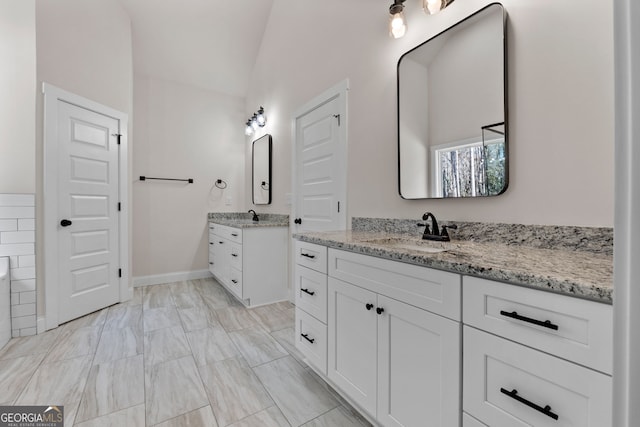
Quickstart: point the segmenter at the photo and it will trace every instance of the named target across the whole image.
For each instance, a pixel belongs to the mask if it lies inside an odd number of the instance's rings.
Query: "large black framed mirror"
[[[252,201],[254,205],[266,205],[271,203],[271,185],[272,173],[271,169],[272,159],[272,135],[266,134],[253,142],[252,147]]]
[[[399,194],[405,199],[472,197],[495,196],[503,193],[508,185],[508,155],[506,13],[500,3],[492,3],[404,54],[398,61],[397,81],[398,95],[398,136]]]

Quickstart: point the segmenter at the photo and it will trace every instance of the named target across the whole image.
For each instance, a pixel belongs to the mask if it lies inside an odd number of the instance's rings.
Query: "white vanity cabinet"
[[[611,425],[612,355],[612,307],[604,304],[476,278],[464,277],[463,285],[464,357],[463,410],[489,427],[550,426],[606,427]]]
[[[460,302],[461,280],[460,275],[329,248],[328,257],[328,378],[383,426],[460,426]]]
[[[247,306],[257,306],[287,299],[287,245],[288,233],[286,227],[249,227],[244,229],[225,226],[215,223],[209,223],[209,269],[216,279]]]

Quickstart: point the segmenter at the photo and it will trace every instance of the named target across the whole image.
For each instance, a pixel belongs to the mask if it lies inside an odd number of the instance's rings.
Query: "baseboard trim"
[[[38,334],[42,333],[46,331],[46,317],[44,316],[38,316],[36,322],[36,333]]]
[[[169,283],[180,281],[213,277],[209,270],[195,270],[193,271],[188,271],[178,272],[156,275],[133,277],[133,287],[137,287]]]

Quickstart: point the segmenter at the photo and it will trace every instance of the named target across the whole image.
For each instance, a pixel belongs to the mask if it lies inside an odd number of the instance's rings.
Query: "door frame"
[[[119,301],[126,301],[132,297],[132,290],[129,286],[129,273],[128,220],[129,216],[128,205],[128,115],[124,113],[83,97],[64,90],[44,82],[41,89],[44,95],[43,199],[43,223],[44,273],[45,319],[44,331],[58,326],[59,313],[58,300],[59,290],[57,257],[52,256],[58,252],[58,234],[57,230],[58,206],[58,101],[62,101],[112,118],[119,121],[120,145],[118,160],[118,184],[119,198],[122,203],[118,218],[119,231],[118,235],[119,267],[123,271],[118,283],[119,293]]]
[[[290,215],[290,229],[294,230],[298,229],[293,221],[297,215],[299,195],[297,193],[298,171],[296,166],[297,154],[297,120],[301,117],[321,106],[334,99],[338,99],[339,112],[341,124],[338,129],[339,140],[337,156],[341,161],[339,166],[341,179],[344,184],[341,192],[338,196],[339,200],[343,201],[341,214],[339,218],[340,222],[339,229],[346,229],[350,228],[347,220],[348,216],[347,181],[348,147],[348,110],[347,97],[349,89],[349,80],[345,79],[304,104],[295,111],[292,118],[292,188],[292,215]]]

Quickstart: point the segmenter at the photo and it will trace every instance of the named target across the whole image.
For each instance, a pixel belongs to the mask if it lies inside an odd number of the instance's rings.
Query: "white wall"
[[[37,183],[36,210],[36,233],[38,314],[42,315],[44,311],[44,294],[43,271],[45,254],[43,247],[42,159],[43,147],[42,128],[43,120],[41,83],[46,82],[76,94],[116,109],[129,115],[129,136],[132,128],[133,76],[131,22],[119,2],[110,0],[36,0],[36,30],[37,73],[36,166]],[[130,138],[129,153],[134,142]]]
[[[133,174],[133,275],[137,278],[180,272],[190,272],[208,269],[208,250],[207,213],[213,211],[237,211],[244,208],[245,186],[245,144],[242,125],[245,120],[244,98],[218,93],[147,77],[135,75],[134,113],[136,124],[134,129]],[[162,181],[138,181],[141,175],[154,177],[193,178],[194,184],[177,183]],[[216,179],[223,179],[228,185],[224,191],[213,186]]]
[[[510,186],[505,195],[486,199],[460,200],[404,201],[397,194],[396,101],[396,64],[400,55],[489,3],[485,0],[456,1],[442,13],[431,17],[424,15],[417,0],[405,3],[409,26],[407,36],[397,41],[387,36],[387,5],[367,0],[284,1],[276,0],[254,70],[247,99],[246,115],[262,104],[270,115],[266,130],[274,136],[274,203],[263,211],[289,212],[284,193],[291,192],[291,117],[295,109],[344,78],[349,78],[349,216],[364,216],[417,218],[429,209],[442,219],[566,225],[613,226],[613,48],[612,3],[593,0],[568,0],[561,2],[542,2],[538,0],[506,0],[502,2],[509,16],[508,33],[509,40]]]
[[[0,0],[0,57],[2,61],[0,68],[0,127],[2,134],[0,138],[0,193],[35,193],[36,182],[35,163],[35,111],[36,93],[35,89],[36,73],[35,4],[35,0]]]

